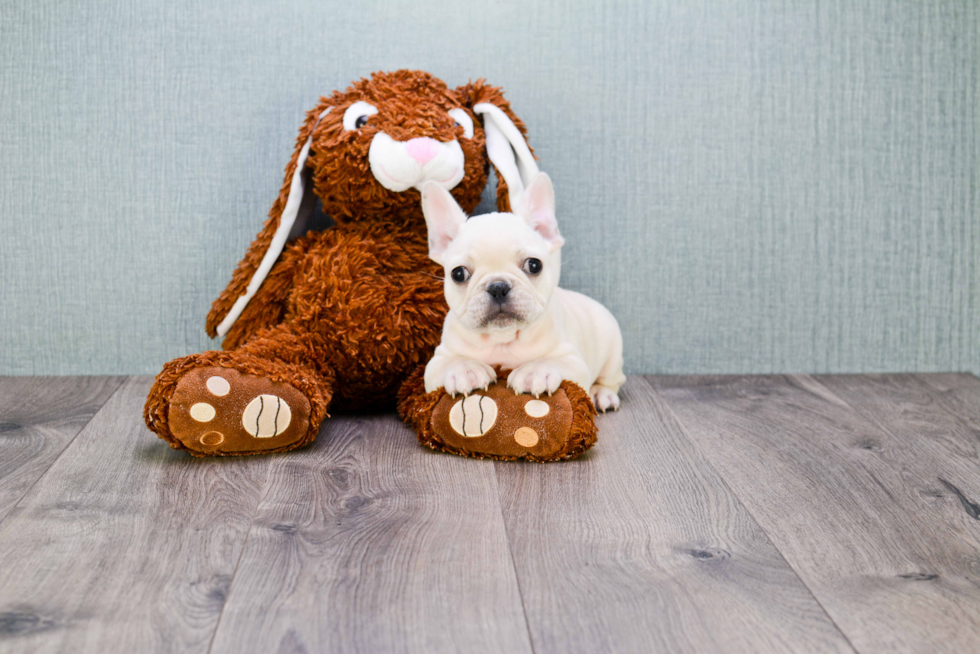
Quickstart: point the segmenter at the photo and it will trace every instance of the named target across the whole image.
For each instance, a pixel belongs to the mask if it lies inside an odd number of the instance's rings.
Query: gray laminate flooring
[[[966,374],[838,376],[631,377],[623,389],[623,410],[599,417],[599,444],[577,461],[548,465],[471,460],[424,450],[394,415],[336,417],[326,422],[315,444],[296,452],[264,457],[197,459],[171,449],[145,429],[140,415],[150,378],[0,378],[0,652],[128,652],[980,652],[980,379]]]

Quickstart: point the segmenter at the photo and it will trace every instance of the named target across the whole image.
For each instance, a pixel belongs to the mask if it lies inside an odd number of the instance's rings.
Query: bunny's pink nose
[[[434,139],[426,137],[412,139],[406,142],[405,146],[407,153],[421,165],[424,165],[431,160],[438,154],[439,148],[439,143]]]

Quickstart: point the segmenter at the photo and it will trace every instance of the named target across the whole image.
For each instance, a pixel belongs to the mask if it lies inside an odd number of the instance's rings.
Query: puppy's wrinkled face
[[[471,218],[462,227],[447,249],[443,259],[443,265],[446,273],[445,292],[450,309],[455,312],[462,325],[472,331],[491,331],[518,328],[535,322],[543,313],[557,283],[560,263],[559,251],[552,251],[550,244],[518,215],[506,213],[492,213]]]
[[[427,184],[422,191],[423,209],[429,231],[430,257],[442,265],[445,271],[445,295],[450,308],[465,329],[483,333],[520,329],[537,321],[543,314],[560,277],[560,249],[562,242],[555,223],[553,193],[548,175],[539,174],[525,192],[517,213],[492,213],[468,219],[447,192],[435,184]]]

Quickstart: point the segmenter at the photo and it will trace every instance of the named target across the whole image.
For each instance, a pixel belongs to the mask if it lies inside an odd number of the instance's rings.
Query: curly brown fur
[[[498,89],[478,80],[454,90],[425,72],[414,71],[375,74],[321,100],[307,115],[285,172],[285,182],[260,233],[234,271],[231,282],[214,303],[207,319],[207,331],[212,336],[251,280],[280,225],[301,149],[310,138],[312,142],[308,163],[314,191],[336,224],[323,232],[311,232],[286,246],[267,278],[227,334],[223,344],[226,351],[196,354],[169,362],[157,378],[145,405],[146,424],[174,447],[181,447],[170,431],[168,413],[177,383],[188,370],[214,365],[292,385],[310,401],[309,435],[297,446],[313,440],[328,408],[355,409],[391,404],[405,377],[429,358],[437,344],[446,310],[441,281],[441,269],[429,260],[425,228],[418,190],[411,189],[398,193],[385,189],[371,173],[368,154],[373,136],[381,129],[398,141],[425,136],[441,141],[457,140],[464,154],[464,179],[450,191],[466,212],[475,209],[487,180],[490,164],[485,151],[485,134],[473,105],[491,101],[508,114],[522,133],[526,131]],[[362,129],[346,131],[341,124],[345,110],[358,99],[368,101],[379,110]],[[468,139],[447,112],[456,107],[468,112],[474,123],[473,137]],[[498,174],[497,200],[501,210],[509,208],[505,184]]]

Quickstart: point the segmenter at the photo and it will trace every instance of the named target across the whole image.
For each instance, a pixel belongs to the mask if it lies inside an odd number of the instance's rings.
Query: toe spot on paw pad
[[[189,412],[191,417],[198,422],[209,422],[215,417],[216,411],[214,407],[207,403],[197,403],[192,406],[191,407]]]
[[[215,446],[221,444],[224,440],[224,435],[216,431],[209,431],[201,436],[199,440],[203,445],[210,446]]]
[[[452,428],[459,434],[465,437],[480,437],[487,433],[495,424],[498,412],[496,402],[489,397],[480,395],[470,395],[456,402],[451,409],[449,415],[449,421]]]
[[[287,402],[274,395],[264,394],[256,397],[247,405],[242,415],[242,425],[251,436],[258,438],[271,438],[283,433],[288,427],[291,420],[291,410]]]
[[[533,429],[528,427],[520,427],[515,431],[514,436],[515,441],[520,445],[528,448],[532,447],[538,443],[539,439],[537,432]]]
[[[538,418],[546,416],[549,413],[550,409],[549,405],[545,402],[540,400],[535,399],[527,402],[524,407],[526,414],[531,417]]]
[[[228,381],[222,377],[218,376],[213,376],[206,380],[206,386],[211,393],[216,396],[222,397],[228,394],[230,390],[230,385]]]

